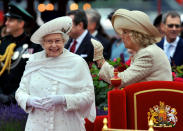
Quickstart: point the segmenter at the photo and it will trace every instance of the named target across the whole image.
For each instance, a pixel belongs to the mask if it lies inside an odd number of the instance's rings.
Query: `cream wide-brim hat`
[[[122,29],[124,29],[133,30],[150,36],[155,38],[156,42],[159,42],[161,40],[161,36],[159,32],[156,27],[152,25],[149,18],[144,12],[140,11],[135,11],[137,10],[131,11],[124,9],[119,9],[117,10],[116,10],[112,17],[112,24],[114,29],[117,33],[121,35],[122,33]]]
[[[49,34],[60,33],[61,33],[64,39],[65,39],[65,44],[68,41],[69,37],[68,33],[71,31],[72,25],[72,19],[68,16],[62,16],[64,17],[59,17],[47,22],[41,26],[40,27],[40,28],[35,31],[31,37],[31,39],[30,39],[33,43],[38,44],[42,44],[43,38],[45,36]]]

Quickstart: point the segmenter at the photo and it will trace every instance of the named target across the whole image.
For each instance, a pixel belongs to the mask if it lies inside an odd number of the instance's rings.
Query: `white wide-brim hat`
[[[156,42],[159,42],[161,40],[161,36],[159,32],[156,27],[152,25],[149,18],[144,12],[140,11],[131,11],[124,9],[119,9],[113,14],[112,19],[112,24],[114,29],[117,33],[121,35],[122,33],[122,29],[124,29],[133,30],[150,36],[155,38]]]
[[[33,35],[32,35],[30,40],[34,43],[38,44],[42,44],[43,38],[45,36],[49,34],[60,33],[61,33],[64,39],[65,39],[65,43],[67,42],[69,38],[68,34],[71,30],[72,26],[72,19],[68,16],[62,16],[64,17],[59,17],[47,22],[41,26],[40,27],[40,28],[35,31]]]

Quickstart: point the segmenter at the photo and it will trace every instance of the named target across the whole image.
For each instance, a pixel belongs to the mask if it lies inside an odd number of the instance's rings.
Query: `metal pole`
[[[161,0],[157,0],[157,9],[159,15],[161,12]]]

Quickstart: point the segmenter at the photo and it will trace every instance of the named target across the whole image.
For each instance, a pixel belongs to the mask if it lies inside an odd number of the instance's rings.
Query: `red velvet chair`
[[[154,122],[158,122],[155,125],[159,127],[154,127],[155,130],[162,131],[179,131],[183,130],[183,105],[181,101],[183,98],[183,82],[159,81],[152,81],[150,82],[143,82],[130,85],[126,87],[122,90],[113,90],[108,92],[108,116],[97,116],[94,124],[92,130],[86,130],[89,131],[101,131],[103,124],[102,122],[104,117],[108,117],[108,127],[118,129],[136,129],[140,130],[148,129],[148,120],[153,118]],[[160,126],[169,126],[165,124],[175,124],[174,127],[160,127]],[[160,125],[160,121],[163,123]],[[159,125],[158,124],[159,121]]]
[[[148,120],[152,118],[153,118],[154,122],[156,122],[156,126],[160,126],[158,127],[154,127],[155,130],[164,131],[164,130],[169,131],[178,131],[183,130],[183,105],[181,101],[182,99],[183,101],[183,84],[182,82],[160,81],[152,81],[150,82],[143,82],[130,85],[124,88],[123,91],[125,92],[126,98],[122,98],[127,100],[126,101],[126,102],[120,99],[118,99],[115,95],[116,92],[120,93],[120,91],[114,91],[109,93],[109,94],[114,97],[110,97],[108,101],[110,102],[108,106],[110,107],[109,110],[110,113],[108,114],[109,124],[113,128],[118,128],[117,126],[121,124],[121,126],[127,124],[127,129],[148,129]],[[126,111],[126,121],[122,120],[121,116],[125,117],[124,111],[125,113]],[[166,124],[175,124],[174,127],[167,127],[169,125]],[[166,127],[162,127],[163,125],[166,126]],[[116,125],[112,124],[115,123]],[[120,107],[123,106],[125,107]],[[177,122],[175,121],[178,120]]]

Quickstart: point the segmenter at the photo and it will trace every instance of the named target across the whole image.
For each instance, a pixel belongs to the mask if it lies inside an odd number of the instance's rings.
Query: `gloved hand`
[[[43,107],[47,109],[48,110],[54,106],[57,105],[62,104],[66,104],[66,101],[64,96],[60,95],[51,95],[47,97],[42,99],[42,101]]]
[[[47,109],[42,106],[42,99],[38,97],[30,97],[27,99],[27,103],[26,103],[28,107],[31,107],[39,109],[45,109],[45,110]]]
[[[7,95],[1,94],[0,95],[0,103],[4,104],[8,102],[9,102],[9,97]]]
[[[102,44],[98,41],[92,38],[91,37],[91,41],[94,48],[94,54],[93,61],[96,61],[104,58],[103,55],[103,49],[104,49]]]

